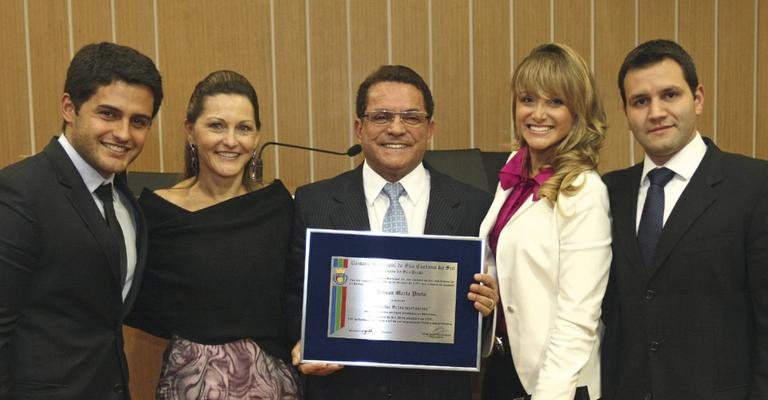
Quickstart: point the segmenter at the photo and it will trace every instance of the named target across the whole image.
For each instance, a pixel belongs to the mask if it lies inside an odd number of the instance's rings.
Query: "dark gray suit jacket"
[[[80,400],[85,399],[128,399],[128,372],[123,348],[122,321],[135,297],[142,272],[146,250],[146,230],[141,213],[125,183],[125,173],[115,177],[116,187],[130,199],[136,213],[138,246],[136,269],[132,288],[126,301],[122,300],[118,248],[96,204],[73,164],[55,138],[42,152],[0,171],[0,399]]]
[[[348,367],[325,377],[306,377],[305,395],[307,400],[346,400],[405,399],[466,400],[471,399],[471,374],[466,372],[436,371],[378,368]],[[330,179],[301,187],[296,191],[295,202],[296,207],[292,253],[294,267],[303,269],[306,228],[319,228],[349,230],[370,230],[362,178],[362,165],[353,170]],[[424,234],[477,236],[480,224],[490,204],[490,194],[457,181],[432,169],[425,164],[430,173],[430,194]],[[300,327],[300,317],[294,326]]]
[[[604,300],[603,315],[606,327],[602,361],[604,399],[703,400],[717,399],[742,400],[768,399],[768,162],[721,151],[706,138],[708,149],[702,161],[672,211],[664,227],[652,266],[646,269],[641,259],[635,231],[636,209],[642,164],[607,174],[604,178],[608,188],[613,219],[613,259],[608,289]]]

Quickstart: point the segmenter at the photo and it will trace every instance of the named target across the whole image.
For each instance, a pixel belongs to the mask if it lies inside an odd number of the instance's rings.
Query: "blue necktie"
[[[650,183],[642,212],[637,235],[640,249],[644,264],[646,268],[650,268],[654,257],[658,241],[662,232],[665,201],[664,198],[664,186],[671,180],[674,175],[673,171],[664,167],[651,170],[647,173]]]
[[[389,206],[384,217],[382,228],[383,232],[394,233],[408,233],[406,217],[404,211],[399,201],[399,197],[404,193],[404,188],[400,182],[392,183],[387,182],[381,191],[389,197]]]

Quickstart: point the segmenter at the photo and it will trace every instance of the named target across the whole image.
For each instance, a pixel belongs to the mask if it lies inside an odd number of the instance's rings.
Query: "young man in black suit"
[[[133,49],[107,42],[85,46],[75,55],[68,70],[59,110],[64,121],[62,135],[54,139],[38,154],[0,170],[0,333],[0,399],[26,400],[129,399],[127,366],[123,349],[122,322],[134,299],[141,278],[146,248],[146,229],[143,218],[125,182],[125,169],[139,154],[163,98],[160,74],[151,59]]]
[[[400,183],[404,191],[398,200],[406,222],[404,233],[475,236],[490,204],[490,195],[442,174],[421,162],[434,130],[432,95],[428,87],[418,74],[407,67],[390,65],[381,67],[363,82],[357,92],[355,135],[363,150],[365,162],[355,169],[330,179],[300,187],[296,193],[296,222],[294,226],[293,266],[303,270],[305,234],[306,228],[387,231],[386,217],[390,204],[383,188],[390,184]],[[346,367],[322,364],[301,364],[298,369],[306,375],[305,396],[307,400],[384,399],[471,399],[471,373],[461,372],[414,370],[389,368]],[[477,274],[476,280],[484,285],[472,284],[468,297],[483,316],[491,315],[498,298],[495,281],[489,274]],[[294,364],[298,363],[300,348],[298,344],[294,350]]]
[[[679,44],[666,40],[654,40],[640,45],[628,54],[620,70],[618,82],[627,118],[634,136],[647,153],[644,161],[632,167],[607,174],[604,179],[608,187],[613,220],[613,259],[608,290],[604,299],[606,330],[603,352],[603,398],[608,399],[758,400],[768,398],[768,162],[722,151],[696,131],[696,123],[704,104],[704,91],[698,80],[693,60]]]

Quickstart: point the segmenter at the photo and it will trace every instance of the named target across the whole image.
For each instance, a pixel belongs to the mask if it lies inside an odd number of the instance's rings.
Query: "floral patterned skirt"
[[[245,339],[219,345],[209,345],[199,344],[174,335],[166,349],[161,375],[156,394],[157,400],[277,400],[295,400],[299,398],[297,383],[297,373],[294,368],[282,360],[266,353],[253,340]]]

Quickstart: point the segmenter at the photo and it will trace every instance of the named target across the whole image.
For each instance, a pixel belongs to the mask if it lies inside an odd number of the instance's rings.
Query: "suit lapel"
[[[460,219],[458,212],[461,202],[461,198],[456,192],[456,188],[451,185],[442,174],[434,170],[425,163],[425,167],[430,171],[430,195],[425,223],[424,234],[433,235],[454,235],[458,230]]]
[[[486,238],[494,227],[499,213],[512,189],[502,190],[498,187],[491,205],[481,225],[479,233],[479,237]]]
[[[716,199],[720,193],[719,184],[723,180],[722,171],[722,153],[712,144],[708,142],[708,149],[699,166],[677,202],[665,224],[659,241],[650,274],[655,274],[688,229]]]
[[[58,142],[55,139],[43,150],[54,166],[58,179],[67,198],[94,237],[94,239],[102,249],[109,262],[109,266],[117,284],[120,279],[119,251],[105,222],[91,194],[86,187],[80,175],[71,160]]]
[[[623,247],[623,254],[627,255],[631,267],[639,277],[647,277],[648,270],[643,263],[637,239],[636,227],[637,209],[637,197],[639,189],[643,165],[641,162],[626,171],[626,176],[622,177],[617,177],[615,186],[612,190],[615,196],[611,204],[615,217],[613,223],[615,228],[616,238],[613,239]]]
[[[333,195],[333,199],[336,203],[334,208],[331,211],[330,218],[334,229],[355,230],[370,230],[370,224],[367,213],[367,209],[362,179],[362,164],[349,173],[344,175],[339,178],[339,183]]]
[[[139,284],[142,278],[145,261],[147,245],[147,230],[144,217],[140,207],[129,187],[128,187],[125,172],[115,176],[115,183],[117,187],[125,196],[129,201],[135,217],[136,227],[136,263],[132,283],[123,305],[123,318],[128,313],[138,292]]]

